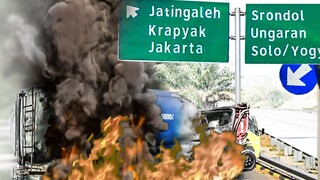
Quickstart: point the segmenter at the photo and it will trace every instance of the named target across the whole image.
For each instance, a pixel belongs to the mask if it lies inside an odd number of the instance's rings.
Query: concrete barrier
[[[292,146],[284,145],[284,149],[283,147],[284,151],[284,156],[292,156],[293,154],[292,150]]]
[[[272,137],[271,137],[270,141],[270,145],[273,146],[275,146],[277,142],[277,139]]]
[[[293,161],[296,162],[302,162],[303,161],[302,156],[302,151],[293,150]]]
[[[305,168],[308,170],[312,169],[316,169],[316,161],[314,157],[305,157]]]

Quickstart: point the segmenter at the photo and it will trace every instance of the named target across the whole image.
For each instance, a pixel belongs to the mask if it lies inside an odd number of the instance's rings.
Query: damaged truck
[[[48,104],[48,96],[46,92],[39,88],[34,88],[22,91],[17,95],[12,118],[12,124],[13,144],[15,155],[17,158],[18,168],[13,169],[13,179],[40,179],[55,158],[56,157],[48,157],[46,153],[47,149],[45,139],[45,135],[49,125],[51,109]],[[245,150],[242,152],[246,157],[245,165],[243,171],[249,171],[254,169],[256,161],[259,155],[260,149],[260,142],[259,131],[254,117],[249,115],[249,106],[245,103],[232,106],[215,108],[209,110],[197,111],[200,115],[205,117],[201,122],[207,124],[207,131],[213,130],[219,133],[226,131],[233,131],[237,138],[237,143],[245,146]],[[181,125],[186,113],[191,113],[188,107],[189,101],[175,93],[159,90],[151,90],[157,97],[156,103],[162,111],[161,117],[168,125],[168,130],[161,132],[156,136],[157,144],[155,148],[150,148],[151,153],[155,154],[159,151],[158,147],[162,141],[165,147],[172,147],[176,138],[182,146],[182,154],[191,160],[192,154],[191,147],[197,144],[199,140],[195,134],[191,142],[189,138],[184,138],[186,135]],[[253,137],[249,141],[248,137]],[[259,144],[254,146],[251,144]]]

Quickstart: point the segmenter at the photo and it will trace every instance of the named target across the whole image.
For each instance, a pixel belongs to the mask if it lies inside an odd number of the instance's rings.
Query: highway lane
[[[1,119],[0,120],[0,179],[3,180],[8,180],[12,179],[11,176],[11,170],[13,167],[17,167],[16,159],[13,154],[13,149],[11,145],[10,138],[10,130],[9,121]]]
[[[285,110],[260,109],[251,109],[250,113],[256,117],[258,123],[259,129],[265,128],[265,132],[272,135],[293,146],[317,158],[317,120],[316,113],[309,113],[293,111]]]
[[[243,177],[241,178],[238,179],[240,180],[273,180],[273,178],[271,176],[267,175],[265,175],[257,171],[253,170],[253,171],[243,173]]]

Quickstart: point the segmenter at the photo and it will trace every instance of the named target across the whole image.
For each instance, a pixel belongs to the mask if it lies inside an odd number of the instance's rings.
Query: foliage
[[[287,94],[275,87],[271,86],[258,86],[256,87],[251,89],[247,89],[247,90],[244,96],[245,101],[249,103],[255,107],[270,107],[275,108],[280,106],[291,97]]]
[[[216,63],[162,63],[154,66],[155,75],[159,84],[156,86],[163,89],[177,92],[190,100],[194,103],[199,107],[204,108],[208,108],[213,105],[220,97],[224,97],[231,98],[224,92],[233,92],[232,81],[233,75],[228,68],[222,68]]]

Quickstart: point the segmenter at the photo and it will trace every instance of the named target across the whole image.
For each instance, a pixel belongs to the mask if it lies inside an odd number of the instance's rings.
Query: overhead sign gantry
[[[206,62],[228,62],[229,36],[229,3],[200,2],[188,1],[177,1],[157,0],[147,1],[127,0],[122,3],[120,11],[119,56],[119,60],[148,61],[167,61]]]

